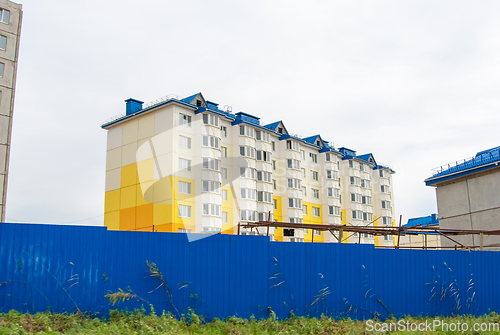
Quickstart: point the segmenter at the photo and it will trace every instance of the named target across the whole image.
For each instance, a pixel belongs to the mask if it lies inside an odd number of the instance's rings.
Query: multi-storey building
[[[108,131],[106,169],[105,224],[109,229],[122,230],[179,232],[221,232],[227,234],[236,234],[238,223],[272,220],[281,222],[369,226],[394,225],[393,190],[391,183],[392,169],[377,164],[372,154],[356,155],[355,151],[345,148],[336,149],[319,135],[303,138],[290,134],[282,121],[262,125],[258,117],[241,112],[235,114],[218,108],[218,104],[208,101],[200,93],[183,99],[166,98],[147,106],[135,99],[126,99],[126,112],[101,126]],[[270,232],[273,239],[279,241],[307,241],[322,242],[337,241],[333,233],[304,229],[276,228]],[[344,236],[344,242],[386,244],[394,245],[392,238],[353,234]],[[241,229],[240,234],[265,234],[261,231]]]
[[[22,16],[22,5],[6,0],[0,0],[0,183],[2,186],[0,193],[0,218],[3,223],[5,220],[5,207],[7,191],[7,185],[11,138],[14,97],[16,82],[18,55]]]

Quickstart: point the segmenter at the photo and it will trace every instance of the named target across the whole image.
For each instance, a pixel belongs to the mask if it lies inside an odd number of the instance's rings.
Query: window
[[[227,157],[227,147],[221,147],[221,156],[223,157]]]
[[[179,191],[177,191],[181,194],[191,195],[191,183],[180,181],[179,182],[179,187],[178,185]]]
[[[341,211],[340,207],[336,206],[328,206],[329,211],[329,215],[337,216],[341,216]]]
[[[361,185],[361,179],[358,177],[351,176],[350,179],[350,185],[362,186]]]
[[[210,125],[217,127],[219,127],[219,122],[220,120],[218,116],[211,114],[203,114],[203,124]]]
[[[327,196],[329,197],[340,198],[340,189],[334,188],[327,188]]]
[[[313,235],[317,236],[321,236],[321,231],[317,230],[313,230]]]
[[[179,136],[179,147],[184,148],[191,149],[191,138],[183,136]]]
[[[282,134],[283,132],[283,128],[279,127],[278,128],[278,133]]]
[[[298,151],[300,150],[300,146],[298,142],[290,140],[287,140],[287,149],[290,150]]]
[[[255,132],[254,128],[253,128],[246,126],[240,126],[240,135],[245,136],[252,137],[250,138],[255,138]]]
[[[269,214],[268,212],[259,212],[258,215],[258,220],[261,221],[272,221],[273,219],[273,214],[272,212],[270,218],[268,218]]]
[[[338,180],[339,178],[338,171],[330,170],[326,170],[327,179],[329,179]]]
[[[311,159],[311,160],[313,163],[317,163],[317,154],[310,153],[309,155]]]
[[[369,196],[362,196],[362,199],[361,203],[367,205],[372,205],[372,198]]]
[[[179,169],[183,171],[191,171],[191,162],[190,160],[182,159],[184,158],[179,158]]]
[[[184,218],[191,218],[191,206],[181,205],[179,203],[178,208],[178,216]]]
[[[276,161],[274,160],[272,160],[272,166],[273,170],[276,170]]]
[[[298,198],[288,198],[289,206],[287,207],[292,208],[302,209],[302,200]]]
[[[363,221],[372,222],[373,220],[373,215],[372,213],[368,213],[364,212],[363,215]]]
[[[221,148],[220,147],[220,139],[217,137],[212,136],[208,135],[203,135],[202,138],[202,145],[206,147],[211,147],[217,149]]]
[[[276,151],[276,145],[275,141],[273,141],[271,142],[272,148],[273,149],[271,150]]]
[[[300,169],[300,160],[291,159],[287,159],[287,165],[289,169],[301,170]]]
[[[270,152],[257,150],[256,153],[256,158],[258,161],[262,161],[271,162],[271,154]]]
[[[202,192],[207,192],[219,194],[221,193],[221,182],[203,180],[202,183]]]
[[[303,223],[303,218],[295,218],[291,217],[290,219],[289,217],[289,222],[292,223]]]
[[[240,167],[240,177],[245,178],[255,179],[256,177],[256,170],[253,168],[244,167]]]
[[[277,185],[276,180],[272,180],[273,185],[273,189],[276,190],[277,189]]]
[[[257,201],[259,202],[272,203],[272,193],[260,191],[258,191],[257,194]]]
[[[4,75],[4,69],[5,65],[4,63],[0,63],[0,77],[3,77]]]
[[[363,212],[356,210],[352,210],[352,219],[363,220]]]
[[[387,171],[383,170],[379,170],[379,176],[382,178],[388,178],[388,174]]]
[[[305,157],[305,151],[303,150],[299,151],[301,152],[301,159],[304,160],[305,160],[306,155]]]
[[[273,199],[273,209],[275,210],[279,209],[277,207],[277,200],[275,199]]]
[[[2,50],[6,50],[6,48],[7,38],[4,36],[0,35],[0,49]]]
[[[256,200],[256,196],[257,192],[255,189],[241,188],[240,191],[241,199]]]
[[[365,165],[360,163],[360,170],[361,172],[365,172]]]
[[[391,225],[392,227],[392,218],[390,217],[382,217],[382,221],[383,225]]]
[[[314,207],[313,205],[312,210],[312,216],[315,217],[320,217],[320,208],[318,207]]]
[[[294,235],[294,229],[283,229],[283,236],[293,237]]]
[[[315,189],[311,189],[311,193],[313,198],[319,199],[319,190]]]
[[[10,13],[9,11],[4,9],[0,9],[0,22],[2,22],[8,24],[9,22]]]
[[[319,180],[318,172],[316,171],[311,171],[311,179],[317,181]]]
[[[221,136],[225,138],[227,137],[227,127],[225,126],[221,126]]]
[[[257,217],[257,213],[256,211],[248,210],[241,210],[240,213],[241,221],[251,221],[255,222]]]
[[[179,123],[180,125],[191,126],[191,116],[183,114],[179,114]]]
[[[306,178],[306,169],[305,168],[301,168],[302,176],[302,178]]]
[[[296,189],[300,189],[299,190],[303,187],[301,185],[301,181],[300,179],[288,178],[287,180],[287,184],[288,188]]]
[[[257,149],[247,146],[240,146],[240,156],[250,157],[251,158],[255,158],[256,150]]]
[[[384,241],[393,241],[393,236],[391,235],[384,235]]]
[[[200,100],[196,100],[196,105],[197,107],[201,107],[202,105],[202,101]]]
[[[222,200],[224,201],[228,201],[228,194],[227,190],[224,190],[223,188],[222,193]]]
[[[227,179],[227,168],[222,168],[221,170],[221,174],[223,179]]]
[[[330,162],[331,160],[331,154],[330,153],[326,153],[326,159],[325,157],[326,161]]]
[[[382,201],[382,209],[385,209],[389,210],[391,209],[391,205],[389,201]]]
[[[178,228],[178,233],[191,233],[191,230],[189,229]]]
[[[256,139],[256,140],[261,141],[268,142],[269,144],[270,140],[270,134],[266,132],[260,131],[255,131]]]
[[[271,183],[272,181],[272,175],[270,172],[262,171],[257,171],[257,180],[260,181]]]
[[[213,216],[221,217],[221,205],[211,204],[202,204],[202,215]]]
[[[384,193],[390,193],[390,187],[386,185],[381,185],[381,192]]]
[[[352,193],[351,194],[351,201],[353,202],[362,203],[362,196],[360,194]]]
[[[205,169],[213,170],[218,171],[220,170],[220,164],[221,166],[220,160],[215,159],[211,158],[204,158],[206,157],[202,158],[202,168]]]
[[[307,206],[308,205],[303,205],[303,215],[308,215]]]
[[[371,188],[371,183],[370,181],[365,179],[361,179],[361,187],[366,188]]]
[[[222,223],[226,223],[227,225],[228,221],[228,212],[222,212]]]
[[[307,196],[306,187],[304,186],[302,186],[302,190],[303,196]]]

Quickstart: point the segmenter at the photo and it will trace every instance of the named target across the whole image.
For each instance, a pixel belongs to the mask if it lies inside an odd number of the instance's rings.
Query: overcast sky
[[[377,161],[394,168],[395,206],[397,217],[403,214],[403,224],[411,217],[428,215],[437,211],[434,187],[426,187],[423,181],[432,174],[432,168],[474,155],[479,151],[499,146],[500,106],[500,1],[380,1],[293,1],[287,0],[227,1],[149,1],[111,1],[25,0],[21,39],[7,203],[7,222],[68,223],[103,225],[106,134],[100,127],[108,118],[126,111],[124,100],[130,97],[149,102],[172,93],[184,97],[201,91],[206,99],[231,106],[234,112],[242,111],[259,116],[268,123],[282,119],[290,132],[306,136],[318,134],[338,147],[345,146],[361,154],[372,153]]]

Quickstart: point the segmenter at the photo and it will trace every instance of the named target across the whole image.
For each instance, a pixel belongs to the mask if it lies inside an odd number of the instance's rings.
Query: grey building
[[[18,59],[19,43],[19,39],[21,30],[22,14],[22,5],[6,0],[0,0],[0,182],[2,186],[0,197],[0,213],[1,221],[5,222],[5,209],[10,149],[14,100]]]
[[[426,185],[436,187],[436,194],[440,229],[488,230],[500,230],[500,146],[492,149],[479,152],[472,158],[446,165],[438,169],[433,176],[425,180]],[[453,246],[461,244],[468,246],[481,246],[481,239],[480,235],[464,235],[462,236],[451,236],[456,242],[450,240],[446,238],[441,238],[441,246]],[[500,246],[500,236],[488,236],[484,235],[483,246]]]

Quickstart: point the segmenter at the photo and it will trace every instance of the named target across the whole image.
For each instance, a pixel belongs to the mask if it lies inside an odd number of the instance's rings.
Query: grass
[[[324,317],[319,319],[314,318],[296,317],[285,320],[277,320],[273,318],[258,320],[252,318],[248,320],[235,317],[230,317],[223,321],[216,319],[204,324],[192,311],[189,316],[182,316],[180,321],[171,314],[156,315],[153,309],[146,314],[144,308],[133,312],[121,312],[117,310],[112,311],[108,319],[101,319],[81,314],[57,314],[48,312],[33,314],[23,314],[13,311],[0,315],[0,334],[161,334],[318,334],[368,334],[366,322],[347,319],[339,320]],[[498,314],[493,314],[481,317],[444,318],[444,321],[449,323],[466,322],[472,330],[472,323],[497,323],[499,319]],[[455,334],[455,331],[441,332],[427,332],[390,332],[394,334]],[[432,322],[431,318],[405,318],[403,322],[417,323]],[[464,333],[477,334],[498,334],[498,332],[475,332],[471,331]],[[385,322],[396,322],[401,320],[392,319]]]

